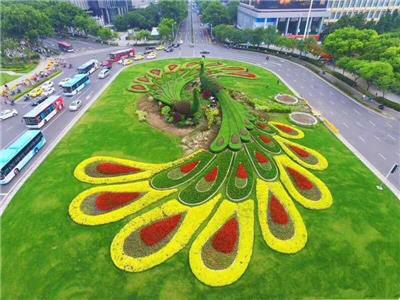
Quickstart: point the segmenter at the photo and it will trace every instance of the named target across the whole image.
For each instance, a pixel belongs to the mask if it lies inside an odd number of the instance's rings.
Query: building
[[[132,0],[88,0],[89,10],[92,12],[93,16],[101,18],[106,25],[113,22],[117,16],[126,14],[130,10],[132,9]]]
[[[322,30],[324,20],[330,16],[327,6],[327,0],[316,0],[312,1],[312,6],[310,11],[311,0],[242,0],[238,8],[237,27],[243,29],[254,29],[260,27],[265,28],[269,26],[274,26],[282,33],[289,36],[304,35],[307,25],[308,29],[308,34],[313,35],[319,34]],[[310,22],[307,24],[307,20]]]
[[[156,3],[159,1],[151,0],[131,0],[133,10],[134,9],[136,9],[145,8],[151,4],[152,3]]]
[[[329,0],[328,5],[328,11],[330,12],[330,16],[324,21],[327,23],[335,22],[343,16],[353,16],[357,14],[365,14],[367,21],[378,21],[381,16],[388,11],[392,12],[400,9],[400,0]]]
[[[89,8],[88,0],[68,0],[70,3],[78,7],[83,10],[88,10]]]

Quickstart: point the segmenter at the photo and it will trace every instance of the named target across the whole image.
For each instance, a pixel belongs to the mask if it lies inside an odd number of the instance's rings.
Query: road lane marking
[[[376,127],[376,124],[371,121],[368,122],[375,127]]]
[[[357,137],[361,140],[361,141],[365,143],[365,139],[360,136]]]
[[[397,140],[392,136],[393,135],[388,134],[387,136],[395,141]]]
[[[14,127],[12,126],[8,126],[10,127],[6,128],[6,131],[8,131],[12,129]]]
[[[341,123],[347,128],[349,128],[349,126],[344,122]]]
[[[357,115],[361,115],[361,114],[357,109],[353,109],[353,110]]]
[[[382,159],[386,160],[386,158],[383,154],[379,153],[378,154]]]
[[[385,123],[388,127],[393,128],[393,127],[390,123],[386,122]]]
[[[378,136],[374,135],[374,138],[378,140],[380,143],[381,140]]]
[[[355,122],[359,127],[363,128],[362,124],[357,121]]]

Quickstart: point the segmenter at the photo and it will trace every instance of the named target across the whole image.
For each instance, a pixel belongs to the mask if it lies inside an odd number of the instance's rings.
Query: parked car
[[[44,82],[46,83],[42,84],[41,88],[44,90],[47,90],[54,87],[54,83],[51,81],[47,81],[49,82]]]
[[[144,51],[144,55],[150,54],[151,53],[155,51],[153,50],[149,49]]]
[[[183,40],[181,38],[178,42],[179,45],[182,45],[183,44]]]
[[[98,75],[98,78],[103,79],[110,75],[111,71],[110,69],[106,68],[105,68],[101,70]]]
[[[163,50],[166,52],[173,52],[173,47],[168,47]]]
[[[55,91],[54,87],[50,87],[50,88],[44,90],[43,95],[48,96],[49,96],[54,93],[55,93]]]
[[[157,48],[154,46],[148,46],[144,48],[147,50],[153,50]]]
[[[208,50],[204,50],[206,49],[202,50],[201,49],[200,54],[210,54],[210,51]]]
[[[134,56],[133,59],[133,60],[138,61],[138,60],[142,60],[146,57],[142,56],[144,55],[138,54]]]
[[[133,63],[133,60],[129,59],[124,59],[122,64],[124,65],[122,66],[126,66],[129,65]]]
[[[13,117],[17,115],[18,115],[18,113],[16,109],[7,109],[0,112],[0,119],[3,120]]]
[[[153,53],[148,54],[146,58],[147,59],[155,59],[157,56],[155,52],[151,52]]]
[[[175,43],[172,45],[174,48],[178,48],[180,45],[181,44]]]
[[[45,101],[48,97],[49,96],[44,95],[34,101],[31,105],[34,106],[36,106]]]
[[[29,93],[29,96],[33,98],[37,97],[43,94],[43,89],[40,87],[37,88],[33,90]]]
[[[64,79],[59,82],[59,86],[62,87],[72,78],[68,78],[68,77]]]
[[[74,102],[73,100],[69,106],[69,110],[72,111],[77,111],[82,105],[82,101],[80,100],[74,100]]]
[[[154,49],[159,50],[164,50],[165,48],[165,46],[163,45],[159,45]]]

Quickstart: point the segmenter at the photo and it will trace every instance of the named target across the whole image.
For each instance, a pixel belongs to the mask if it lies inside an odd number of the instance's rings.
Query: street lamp
[[[309,21],[311,13],[313,2],[313,0],[311,0],[309,8],[306,22],[305,29],[303,37],[303,39],[305,39],[308,33],[308,29]]]
[[[387,174],[386,174],[385,178],[387,179],[391,174],[394,174],[399,167],[399,165],[398,164],[394,164]],[[383,190],[383,183],[382,183],[379,185],[375,187],[379,190]]]

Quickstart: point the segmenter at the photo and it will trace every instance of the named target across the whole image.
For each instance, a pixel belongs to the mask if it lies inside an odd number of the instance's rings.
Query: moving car
[[[153,50],[157,48],[154,46],[148,46],[144,49],[149,50]]]
[[[48,96],[52,95],[51,94],[55,93],[55,91],[54,87],[50,87],[50,88],[45,89],[43,93],[43,95]]]
[[[103,79],[107,77],[111,73],[110,69],[106,68],[105,68],[101,70],[98,75],[98,78]]]
[[[204,50],[206,49],[202,50],[201,49],[200,54],[210,54],[210,51],[208,50]]]
[[[146,58],[147,59],[155,59],[157,56],[155,52],[151,52],[153,53],[148,54]]]
[[[133,60],[129,59],[124,59],[122,63],[124,65],[122,66],[126,66],[129,65],[133,63]]]
[[[39,87],[33,90],[29,93],[29,96],[33,98],[37,97],[43,94],[44,91],[43,90],[41,87]]]
[[[45,101],[48,97],[49,96],[44,95],[34,101],[31,105],[34,106],[36,106]]]
[[[0,112],[0,119],[3,120],[13,117],[17,115],[18,115],[18,113],[16,109],[7,109]]]
[[[159,50],[164,50],[165,48],[165,46],[163,45],[159,45],[154,49]]]
[[[177,48],[181,45],[177,43],[175,43],[171,45],[175,48]]]
[[[150,54],[151,53],[155,51],[153,50],[149,49],[144,51],[144,55]]]
[[[133,59],[134,60],[136,61],[141,60],[145,58],[143,55],[139,54],[138,54],[134,56]]]
[[[45,90],[47,90],[54,87],[54,83],[51,81],[47,81],[49,82],[44,82],[46,83],[42,84],[41,88]]]
[[[179,45],[182,45],[183,44],[183,40],[181,39],[178,41]]]
[[[80,100],[74,100],[74,102],[73,100],[69,106],[69,110],[72,111],[77,111],[82,105],[82,101]]]
[[[170,46],[166,48],[163,50],[166,52],[173,52],[173,47]]]
[[[64,87],[64,86],[67,82],[71,80],[72,79],[68,77],[66,78],[65,78],[58,83],[58,84],[60,87]]]
[[[101,66],[106,68],[111,69],[112,67],[113,61],[111,60],[106,60],[102,62]]]

